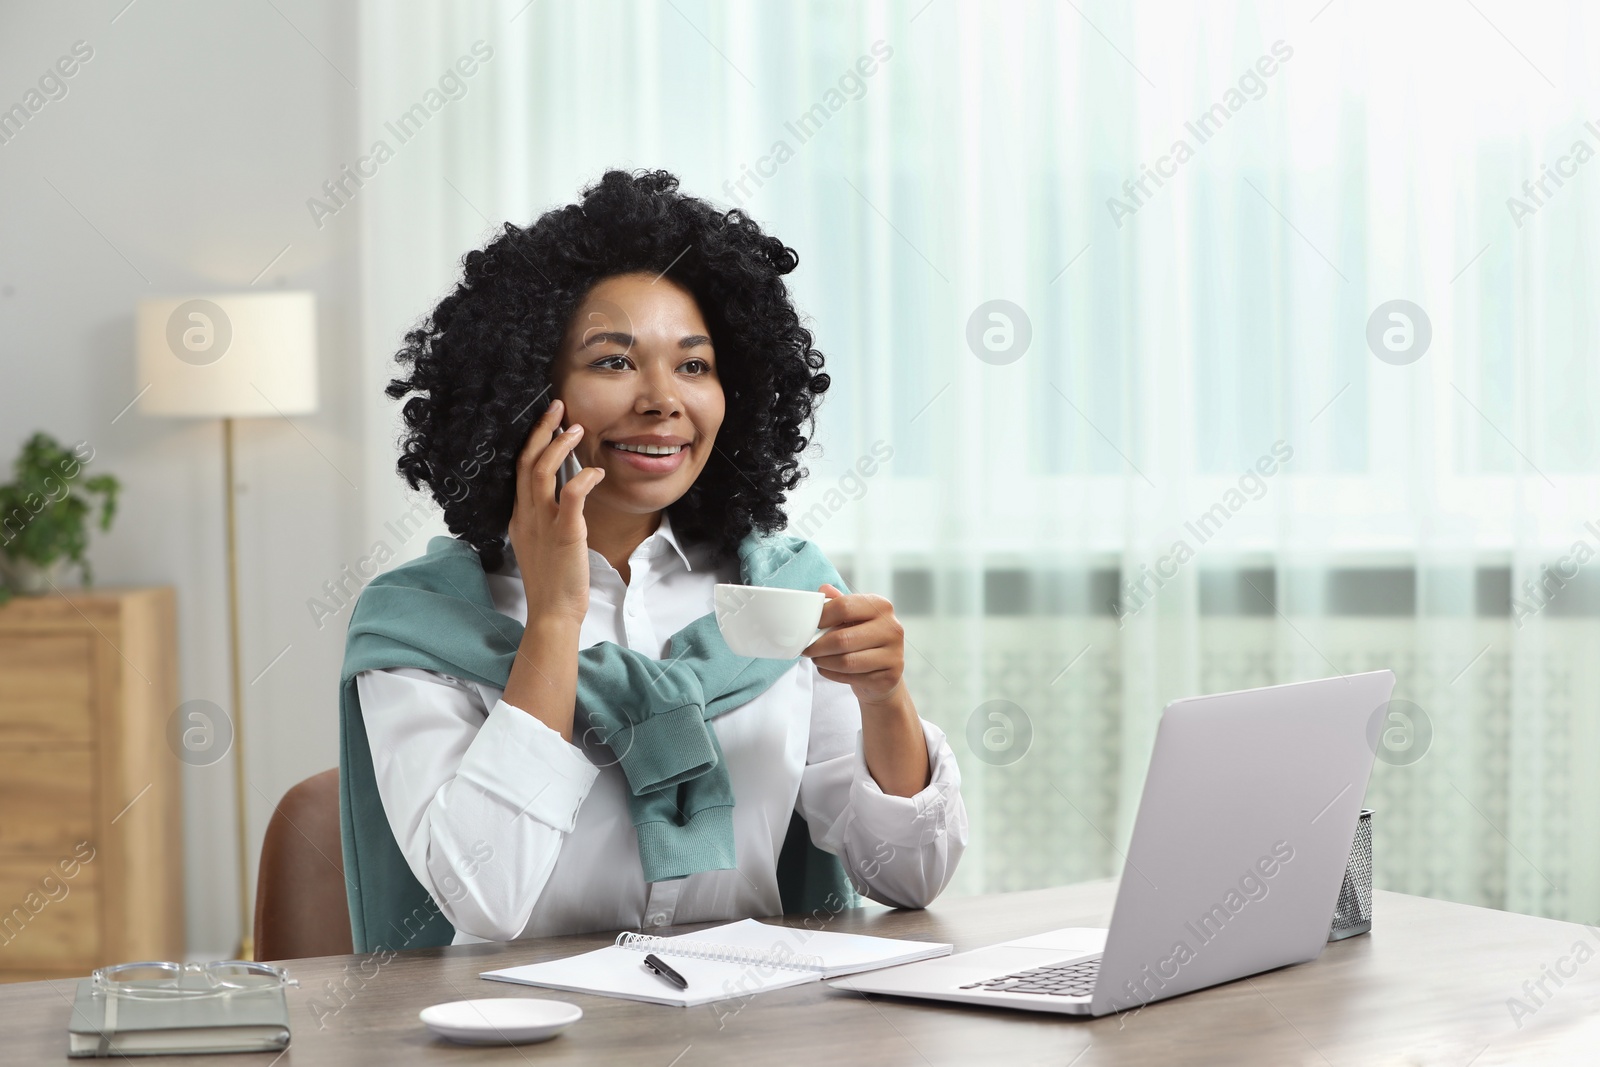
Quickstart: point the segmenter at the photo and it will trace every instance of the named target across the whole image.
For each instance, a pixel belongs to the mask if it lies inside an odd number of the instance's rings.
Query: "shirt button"
[[[626,613],[629,615],[637,615],[637,604],[629,603],[626,608]]]

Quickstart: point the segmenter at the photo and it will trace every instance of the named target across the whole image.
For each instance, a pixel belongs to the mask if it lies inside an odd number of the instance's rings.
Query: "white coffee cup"
[[[720,583],[715,586],[714,599],[717,623],[729,648],[738,655],[761,658],[792,659],[828,630],[816,627],[827,599],[822,592]]]

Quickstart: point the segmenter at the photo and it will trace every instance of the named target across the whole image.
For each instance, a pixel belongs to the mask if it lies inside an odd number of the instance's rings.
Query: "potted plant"
[[[93,448],[84,442],[69,450],[41,431],[28,440],[13,465],[14,480],[0,488],[0,605],[14,594],[37,595],[50,592],[68,563],[78,565],[84,585],[92,584],[92,570],[85,555],[93,496],[100,497],[99,529],[110,530],[121,483],[109,473],[82,480],[83,468],[93,457]]]

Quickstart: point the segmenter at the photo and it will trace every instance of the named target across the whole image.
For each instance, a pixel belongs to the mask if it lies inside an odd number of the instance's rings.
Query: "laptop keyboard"
[[[959,988],[1063,996],[1087,996],[1092,994],[1100,968],[1100,956],[1089,959],[1038,967],[960,986]]]

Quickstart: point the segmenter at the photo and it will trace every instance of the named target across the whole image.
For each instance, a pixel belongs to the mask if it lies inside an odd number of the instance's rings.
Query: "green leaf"
[[[14,481],[0,487],[0,553],[44,567],[64,557],[78,565],[88,585],[93,576],[85,554],[88,544],[88,525],[96,496],[100,506],[99,528],[104,531],[111,529],[121,485],[114,475],[103,474],[83,479],[84,462],[78,460],[75,449],[66,448],[48,434],[39,430],[26,441],[12,466]]]

